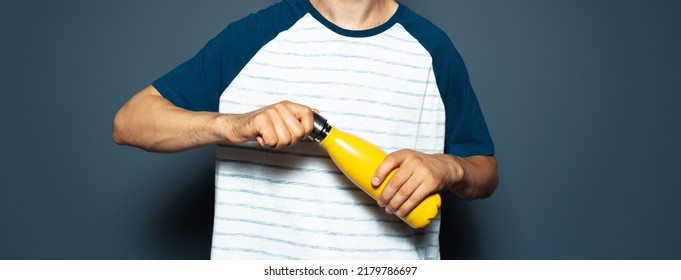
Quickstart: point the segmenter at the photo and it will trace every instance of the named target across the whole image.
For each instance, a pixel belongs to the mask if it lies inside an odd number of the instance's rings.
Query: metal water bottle
[[[379,187],[375,187],[371,184],[371,180],[378,167],[386,157],[387,153],[368,141],[347,132],[338,129],[328,124],[327,120],[318,114],[314,112],[314,128],[309,138],[317,142],[325,148],[333,161],[348,178],[365,192],[373,198],[377,199],[389,180],[398,169],[393,170]],[[441,202],[441,198],[439,194],[435,193],[430,195],[405,216],[401,219],[414,228],[422,228],[428,226],[431,220],[437,216]]]

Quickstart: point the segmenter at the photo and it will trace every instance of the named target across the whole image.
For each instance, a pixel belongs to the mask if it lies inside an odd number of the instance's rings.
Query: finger
[[[271,114],[271,120],[272,118],[271,124],[274,130],[276,138],[276,142],[274,143],[273,148],[281,148],[290,144],[291,142],[291,135],[287,126],[284,120],[278,111],[274,110]]]
[[[407,215],[423,201],[429,194],[426,190],[429,188],[425,188],[423,183],[418,187],[417,187],[413,193],[409,197],[400,207],[396,212],[395,210],[395,215],[399,217],[403,217]]]
[[[264,147],[271,148],[276,146],[278,139],[275,128],[271,122],[267,121],[264,121],[258,124],[256,140],[258,140],[259,144]]]
[[[288,107],[291,112],[302,126],[303,130],[303,134],[301,138],[305,138],[306,136],[310,134],[313,128],[313,112],[318,112],[318,110],[311,108],[307,106],[295,103],[288,102],[283,103]]]
[[[389,154],[384,160],[383,160],[375,172],[372,179],[372,186],[377,187],[381,185],[391,171],[399,167],[404,161],[406,157],[404,153],[400,151]]]
[[[281,121],[277,115],[276,110],[270,107],[271,108],[265,108],[256,115],[253,120],[253,125],[256,130],[256,137],[259,136],[262,140],[260,142],[261,146],[269,148],[276,148],[281,140],[280,132],[278,131]]]
[[[411,174],[406,172],[406,170],[396,169],[392,176],[390,177],[378,198],[378,202],[380,206],[385,207],[389,204],[395,195],[401,187],[411,176]]]
[[[278,107],[279,111],[279,114],[282,119],[291,138],[291,143],[290,144],[305,137],[305,129],[303,125],[297,116],[295,112],[293,112],[290,106],[284,106]]]
[[[313,111],[318,111],[319,110],[307,108],[310,109],[303,112],[298,112],[297,115],[299,118],[300,122],[303,127],[304,133],[303,138],[304,138],[311,134],[312,131],[314,126],[313,121],[314,123]]]
[[[403,203],[397,211],[395,211],[395,216],[402,217],[403,217],[409,214],[417,206],[425,199],[425,195],[422,195],[421,192],[416,191]]]
[[[400,210],[403,205],[412,195],[417,188],[421,185],[422,181],[413,174],[404,184],[402,184],[390,201],[387,205],[386,210],[387,213],[394,213],[399,216],[397,212]]]
[[[261,146],[266,147],[267,147],[262,137],[263,136],[256,136],[256,140]]]

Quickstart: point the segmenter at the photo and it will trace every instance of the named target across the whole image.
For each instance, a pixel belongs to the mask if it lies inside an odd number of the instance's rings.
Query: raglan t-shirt
[[[388,152],[404,149],[412,149],[426,153],[446,153],[461,156],[494,155],[494,147],[461,57],[445,33],[424,18],[402,5],[386,23],[369,30],[356,31],[343,29],[327,20],[306,0],[286,0],[232,23],[189,60],[154,82],[153,86],[166,98],[179,107],[196,111],[215,111],[223,113],[245,113],[285,100],[303,104],[316,109],[335,127],[367,139]],[[439,259],[440,215],[425,229],[413,229],[398,218],[389,214],[343,175],[320,146],[313,142],[304,141],[290,147],[277,150],[262,148],[255,141],[240,145],[223,143],[217,145],[215,181],[215,213],[211,258],[220,259]]]

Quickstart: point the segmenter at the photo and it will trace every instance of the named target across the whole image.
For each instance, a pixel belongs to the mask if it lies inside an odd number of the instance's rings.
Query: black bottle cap
[[[327,120],[316,112],[313,112],[314,121],[313,122],[313,129],[311,133],[308,138],[314,141],[319,143],[323,141],[329,133],[331,129],[331,125],[329,125]]]

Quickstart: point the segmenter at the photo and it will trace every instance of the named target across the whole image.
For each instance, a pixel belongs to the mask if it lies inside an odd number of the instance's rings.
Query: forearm
[[[129,100],[119,111],[114,118],[113,137],[116,143],[138,147],[148,151],[163,152],[174,152],[203,146],[225,140],[221,132],[221,122],[223,117],[220,113],[208,112],[193,112],[177,107],[161,96],[155,88],[148,87]]]
[[[448,164],[448,168],[451,172],[443,188],[452,192],[460,198],[469,200],[488,197],[493,193],[497,186],[499,180],[496,160],[494,156],[480,156],[458,157],[450,155],[440,155]]]

